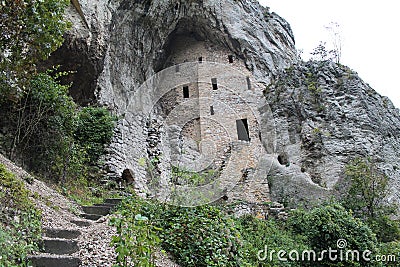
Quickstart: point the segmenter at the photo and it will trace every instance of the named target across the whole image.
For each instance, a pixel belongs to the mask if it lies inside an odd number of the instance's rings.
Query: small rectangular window
[[[233,55],[228,55],[228,57],[229,63],[233,63]]]
[[[238,119],[240,120],[236,120],[237,132],[238,136],[238,140],[249,141],[250,141],[249,131],[247,119]]]
[[[198,60],[199,63],[202,63],[203,62],[203,58],[201,57],[199,57]]]
[[[211,79],[213,90],[217,90],[218,89],[217,78],[213,78]]]
[[[183,97],[185,98],[189,98],[189,87],[187,86],[183,86]]]
[[[179,72],[180,70],[180,69],[179,65],[176,65],[175,68],[175,72]]]
[[[251,83],[250,78],[248,75],[246,78],[248,90],[251,90]]]
[[[214,107],[212,106],[210,106],[210,114],[213,115],[215,114],[214,109]]]

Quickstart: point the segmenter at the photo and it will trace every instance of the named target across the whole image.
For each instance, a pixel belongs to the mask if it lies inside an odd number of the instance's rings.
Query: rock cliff
[[[294,65],[282,71],[265,91],[265,95],[274,115],[278,137],[277,153],[286,160],[286,165],[277,166],[270,171],[270,183],[272,197],[283,202],[291,202],[305,199],[315,199],[327,194],[331,194],[343,182],[345,166],[353,159],[357,157],[371,157],[382,171],[390,178],[392,201],[399,200],[400,119],[399,110],[395,108],[389,98],[381,96],[366,83],[360,79],[357,73],[344,66],[329,61],[323,62],[312,62],[302,62]],[[313,186],[304,186],[306,180]]]
[[[327,197],[343,175],[344,167],[355,156],[371,156],[377,160],[381,169],[390,176],[394,199],[399,199],[400,163],[400,120],[399,111],[395,109],[389,99],[380,96],[348,68],[331,63],[321,63],[315,62],[303,63],[297,58],[292,31],[289,24],[275,13],[271,13],[254,0],[157,0],[121,0],[99,1],[80,0],[82,11],[90,28],[72,6],[65,15],[72,21],[73,27],[67,34],[65,43],[50,59],[49,64],[63,64],[64,68],[78,71],[70,78],[74,83],[71,92],[78,101],[84,104],[96,102],[107,106],[122,116],[106,159],[110,175],[119,176],[125,168],[133,171],[137,188],[146,193],[146,170],[140,160],[147,156],[149,134],[154,131],[143,116],[136,114],[127,115],[131,97],[145,81],[159,71],[171,65],[169,59],[176,37],[184,35],[225,49],[241,61],[258,82],[266,87],[264,96],[260,96],[260,102],[267,100],[275,120],[276,146],[273,151],[268,148],[257,173],[269,171],[261,165],[272,166],[268,181],[269,187],[259,189],[270,192],[272,199],[290,203],[300,200],[310,201]],[[162,136],[150,142],[161,144],[167,142]],[[259,106],[261,116],[267,107],[265,103]]]

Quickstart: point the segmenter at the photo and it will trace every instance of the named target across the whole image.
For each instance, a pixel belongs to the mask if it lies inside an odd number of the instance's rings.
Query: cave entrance
[[[242,119],[236,120],[236,124],[238,137],[238,140],[246,141],[250,141],[249,133],[248,122],[246,118],[244,119]]]
[[[122,172],[122,176],[121,177],[123,182],[127,184],[132,184],[134,181],[134,174],[132,170],[130,169],[126,169]]]

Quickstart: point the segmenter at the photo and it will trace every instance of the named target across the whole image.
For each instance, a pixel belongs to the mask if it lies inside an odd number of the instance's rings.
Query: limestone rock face
[[[256,1],[252,0],[226,0],[222,1],[206,0],[191,1],[169,0],[152,1],[148,0],[139,0],[135,1],[125,0],[99,1],[80,0],[83,12],[91,29],[86,28],[84,22],[77,12],[71,7],[66,17],[72,21],[73,27],[67,36],[67,41],[63,48],[70,51],[79,50],[82,56],[89,59],[84,64],[91,66],[90,79],[97,82],[81,87],[82,82],[74,85],[74,91],[89,91],[98,93],[98,100],[105,104],[111,105],[122,113],[126,104],[126,92],[134,90],[149,77],[165,67],[165,61],[169,55],[168,46],[169,42],[175,34],[183,34],[191,35],[200,40],[208,40],[213,43],[226,47],[234,54],[244,60],[248,68],[254,73],[257,78],[268,82],[277,69],[288,66],[295,57],[294,38],[288,23],[277,15],[269,12]],[[64,52],[63,57],[69,56]]]
[[[378,94],[367,84],[361,80],[355,72],[346,67],[329,62],[311,62],[305,63],[299,63],[281,72],[273,83],[266,89],[265,94],[275,117],[278,137],[277,154],[286,156],[289,163],[284,166],[275,166],[270,173],[270,184],[272,197],[281,201],[287,201],[304,200],[304,198],[315,199],[331,194],[333,189],[343,181],[345,166],[357,157],[371,157],[381,171],[385,173],[390,179],[393,200],[397,202],[399,198],[400,162],[400,119],[399,110],[395,108],[389,99]]]
[[[278,70],[289,66],[296,58],[293,35],[287,22],[274,13],[270,13],[256,1],[249,0],[243,1],[232,0],[218,1],[209,0],[199,1],[189,1],[167,0],[154,1],[144,0],[140,1],[118,0],[103,2],[80,0],[80,4],[90,29],[85,26],[84,21],[71,6],[66,17],[72,21],[73,27],[66,37],[66,41],[62,48],[54,54],[51,60],[52,64],[64,64],[69,69],[76,70],[72,92],[76,99],[83,103],[93,102],[86,98],[92,97],[98,102],[111,108],[124,118],[120,120],[107,159],[109,175],[119,176],[126,169],[132,170],[136,175],[136,183],[139,190],[145,192],[146,165],[136,163],[151,154],[162,152],[164,158],[170,153],[164,144],[168,142],[164,133],[155,141],[152,127],[140,113],[131,113],[128,107],[133,105],[131,99],[142,83],[161,70],[177,62],[171,62],[171,55],[179,52],[175,46],[176,40],[183,36],[189,39],[208,43],[207,47],[212,50],[212,46],[218,47],[242,63],[257,81],[267,84]],[[187,50],[185,62],[197,61],[197,55]],[[157,171],[163,175],[164,171],[163,162],[157,165]],[[213,57],[205,60],[214,61]],[[151,144],[147,143],[150,136]],[[190,47],[196,49],[196,45]]]
[[[345,165],[358,156],[370,156],[376,160],[381,170],[390,176],[394,199],[400,199],[400,119],[399,112],[388,99],[380,96],[349,69],[332,63],[301,63],[296,55],[293,35],[289,25],[286,21],[262,6],[256,0],[134,0],[119,0],[101,1],[79,0],[89,28],[85,24],[77,12],[71,7],[66,14],[74,26],[66,36],[66,41],[62,48],[52,56],[50,63],[63,63],[68,70],[76,70],[72,92],[75,98],[82,103],[97,102],[107,106],[121,116],[106,160],[110,176],[120,176],[124,170],[131,170],[138,190],[145,196],[147,175],[145,157],[163,154],[163,158],[154,168],[162,178],[168,168],[168,160],[172,152],[166,145],[169,141],[161,119],[156,117],[150,122],[139,112],[130,112],[129,107],[135,106],[131,98],[144,82],[158,72],[177,63],[170,58],[177,55],[183,44],[177,40],[194,40],[207,43],[204,47],[233,55],[250,76],[249,80],[257,82],[259,88],[267,86],[264,95],[255,93],[252,97],[260,100],[257,107],[260,118],[260,136],[272,130],[265,125],[273,118],[267,111],[271,108],[276,130],[276,148],[259,137],[266,150],[255,173],[262,178],[268,176],[268,182],[257,188],[249,188],[249,192],[258,191],[269,192],[273,200],[289,203],[301,200],[308,202],[323,199],[332,194],[334,186],[343,178]],[[198,54],[182,51],[188,62],[198,60]],[[198,152],[194,150],[186,156],[190,158]],[[143,99],[155,93],[150,91]]]

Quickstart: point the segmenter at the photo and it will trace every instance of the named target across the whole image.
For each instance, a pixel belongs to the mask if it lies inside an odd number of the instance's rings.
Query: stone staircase
[[[28,257],[28,261],[30,261],[32,267],[79,267],[82,261],[77,257],[71,255],[79,250],[78,241],[76,240],[81,234],[80,230],[75,230],[51,228],[46,228],[42,230],[44,232],[41,248],[42,253],[37,255],[32,255]],[[118,198],[111,199],[106,199],[104,203],[91,206],[81,206],[84,213],[80,216],[86,220],[80,220],[70,221],[80,227],[86,227],[91,224],[90,220],[94,221],[112,212],[112,210],[123,200]]]
[[[103,202],[105,203],[98,204],[92,205],[94,206],[82,206],[82,210],[85,212],[80,216],[88,220],[97,220],[103,216],[110,214],[110,213],[121,201],[121,199],[115,198],[112,199],[107,199]]]
[[[48,267],[52,266],[63,267],[72,267],[79,266],[81,262],[79,258],[71,256],[71,254],[79,250],[78,244],[76,239],[81,233],[77,230],[72,230],[49,228],[45,228],[44,233],[43,240],[41,246],[42,253],[38,255],[34,255],[27,257],[34,267]]]

